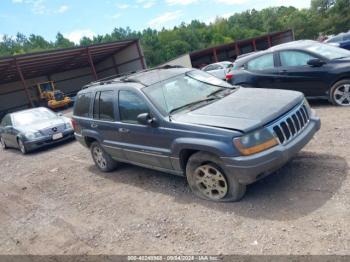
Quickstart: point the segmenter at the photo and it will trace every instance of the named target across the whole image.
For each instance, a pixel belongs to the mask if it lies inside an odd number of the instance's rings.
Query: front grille
[[[278,138],[280,143],[283,144],[287,143],[289,141],[303,130],[309,122],[310,118],[308,111],[305,104],[303,104],[289,113],[281,119],[276,123],[272,125],[272,128],[274,132]]]

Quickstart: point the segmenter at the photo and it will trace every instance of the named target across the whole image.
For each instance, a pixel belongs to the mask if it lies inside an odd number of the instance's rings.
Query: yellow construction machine
[[[64,95],[62,91],[56,89],[53,81],[49,81],[49,82],[38,83],[37,86],[39,94],[40,99],[41,101],[45,101],[46,105],[47,106],[52,109],[62,108],[67,106],[72,102],[70,97]]]

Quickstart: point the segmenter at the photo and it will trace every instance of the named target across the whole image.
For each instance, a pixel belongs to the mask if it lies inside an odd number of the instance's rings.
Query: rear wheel
[[[192,155],[189,159],[186,168],[186,174],[189,185],[193,192],[199,197],[208,200],[226,202],[233,201],[237,201],[241,199],[245,193],[246,189],[245,185],[239,183],[233,175],[226,175],[223,170],[222,165],[223,167],[222,161],[217,157],[204,152],[199,152]]]
[[[18,144],[19,148],[22,153],[23,154],[29,153],[28,152],[28,151],[25,145],[21,139],[18,139]]]
[[[92,157],[95,163],[95,164],[101,171],[105,172],[109,172],[113,171],[116,167],[117,166],[117,162],[111,158],[111,157],[102,147],[98,142],[93,142],[91,145],[91,151]]]
[[[0,136],[0,141],[1,147],[4,151],[5,150],[8,148],[3,138],[1,137]]]
[[[330,90],[329,99],[332,104],[339,106],[350,106],[350,79],[344,79],[346,80],[342,80],[334,84]]]

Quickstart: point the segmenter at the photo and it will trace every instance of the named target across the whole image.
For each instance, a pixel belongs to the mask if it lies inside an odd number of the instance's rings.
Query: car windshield
[[[16,126],[22,126],[34,124],[40,122],[51,119],[56,118],[56,115],[52,112],[45,108],[36,108],[38,109],[15,113],[13,116],[14,124]]]
[[[306,49],[310,51],[318,54],[330,60],[335,59],[346,57],[350,57],[350,51],[337,47],[330,45],[318,43],[316,43],[311,46],[307,47]]]
[[[193,105],[197,102],[204,102],[213,101],[210,97],[220,98],[219,94],[225,91],[234,89],[234,87],[226,82],[202,71],[194,70],[169,79],[165,81],[150,86],[143,89],[144,92],[161,111],[167,114],[178,108],[186,107],[186,105]]]

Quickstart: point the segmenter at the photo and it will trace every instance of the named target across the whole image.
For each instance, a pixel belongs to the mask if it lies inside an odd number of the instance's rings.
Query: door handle
[[[125,128],[120,128],[117,130],[121,133],[128,133],[131,131],[129,129]]]
[[[289,71],[285,69],[282,70],[280,70],[279,73],[287,73]]]
[[[92,128],[97,128],[99,126],[97,124],[93,123],[91,125]]]

